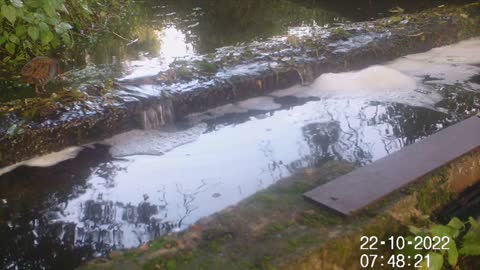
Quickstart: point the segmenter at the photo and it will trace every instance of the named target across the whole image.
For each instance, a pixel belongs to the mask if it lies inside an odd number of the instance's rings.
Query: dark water
[[[229,112],[216,116],[218,110],[193,116],[169,131],[134,131],[111,141],[113,146],[98,144],[83,148],[77,157],[50,167],[21,166],[0,177],[0,269],[72,269],[86,259],[107,254],[110,250],[136,247],[156,237],[185,228],[200,218],[211,214],[237,202],[283,178],[305,167],[314,167],[333,160],[353,162],[360,165],[369,163],[435,132],[465,117],[465,112],[474,112],[480,108],[480,94],[452,87],[441,90],[446,99],[436,104],[437,110],[389,102],[378,102],[361,99],[325,99],[288,96],[272,98],[278,107],[274,109],[253,109],[242,111],[230,108]],[[171,144],[171,148],[160,153],[154,148]],[[110,152],[125,156],[113,158]],[[239,102],[236,107],[249,107]]]
[[[216,48],[260,40],[277,35],[286,35],[292,27],[322,25],[368,20],[392,15],[389,9],[399,5],[407,12],[413,12],[446,3],[460,3],[473,2],[465,0],[445,1],[422,0],[418,1],[410,0],[387,1],[375,0],[340,0],[336,1],[322,0],[158,0],[135,1],[132,13],[116,31],[102,33],[92,38],[80,39],[75,43],[75,47],[66,51],[59,58],[63,70],[67,72],[68,81],[50,83],[48,87],[51,92],[60,87],[80,88],[82,84],[104,82],[108,78],[138,77],[155,74],[164,69],[173,61],[180,58],[206,54],[214,52]],[[0,86],[2,90],[0,94],[0,102],[35,96],[32,87],[19,83],[18,72],[14,74],[0,74]]]

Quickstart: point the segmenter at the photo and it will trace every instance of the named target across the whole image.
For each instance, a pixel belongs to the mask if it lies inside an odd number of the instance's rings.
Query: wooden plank
[[[411,183],[432,171],[445,165],[457,158],[480,147],[480,119],[477,115],[440,131],[418,142],[408,146],[390,155],[316,188],[304,194],[307,198],[344,215],[350,215],[393,192]]]

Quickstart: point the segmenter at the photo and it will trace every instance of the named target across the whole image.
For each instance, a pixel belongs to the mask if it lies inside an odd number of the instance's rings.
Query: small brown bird
[[[21,70],[21,74],[25,83],[31,84],[35,86],[35,93],[40,94],[38,88],[39,84],[42,88],[42,91],[45,92],[45,85],[57,75],[63,77],[60,70],[58,61],[52,58],[43,56],[37,56],[29,61]]]

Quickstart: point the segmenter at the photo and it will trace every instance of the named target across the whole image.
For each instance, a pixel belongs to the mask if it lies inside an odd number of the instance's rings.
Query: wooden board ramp
[[[407,146],[396,152],[365,166],[305,193],[305,197],[344,215],[350,215],[356,212],[391,193],[411,183],[425,175],[480,147],[480,117],[477,115],[442,130],[414,144]]]

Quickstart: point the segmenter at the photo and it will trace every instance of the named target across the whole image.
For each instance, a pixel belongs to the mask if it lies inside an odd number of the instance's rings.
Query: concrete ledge
[[[480,118],[475,116],[442,130],[435,134],[414,144],[408,146],[396,152],[369,165],[365,166],[305,193],[306,197],[328,208],[345,215],[350,215],[379,200],[391,193],[414,182],[423,176],[476,149],[480,147]]]
[[[396,20],[387,18],[371,22],[349,24],[341,28],[323,29],[305,36],[272,40],[264,43],[257,43],[225,50],[212,57],[206,55],[203,60],[222,67],[221,72],[207,74],[185,80],[177,78],[165,83],[165,78],[170,74],[162,74],[132,82],[121,82],[126,89],[113,92],[115,102],[102,96],[91,96],[86,104],[81,103],[34,120],[22,118],[18,113],[10,112],[6,115],[0,115],[0,168],[39,155],[60,150],[68,146],[84,144],[103,139],[117,133],[140,127],[139,114],[150,107],[157,107],[163,103],[173,104],[170,109],[178,120],[188,114],[201,111],[227,103],[265,94],[301,82],[305,83],[326,72],[338,72],[356,69],[394,59],[404,55],[426,51],[432,48],[453,43],[479,34],[480,3],[461,7],[446,7],[430,10],[417,14],[396,16]],[[132,85],[146,85],[158,87],[159,92],[166,94],[150,95],[132,90]],[[240,58],[233,61],[229,58],[230,53],[241,51]],[[230,72],[240,66],[244,73]],[[408,20],[407,24],[399,23]],[[171,102],[165,102],[166,97]]]

